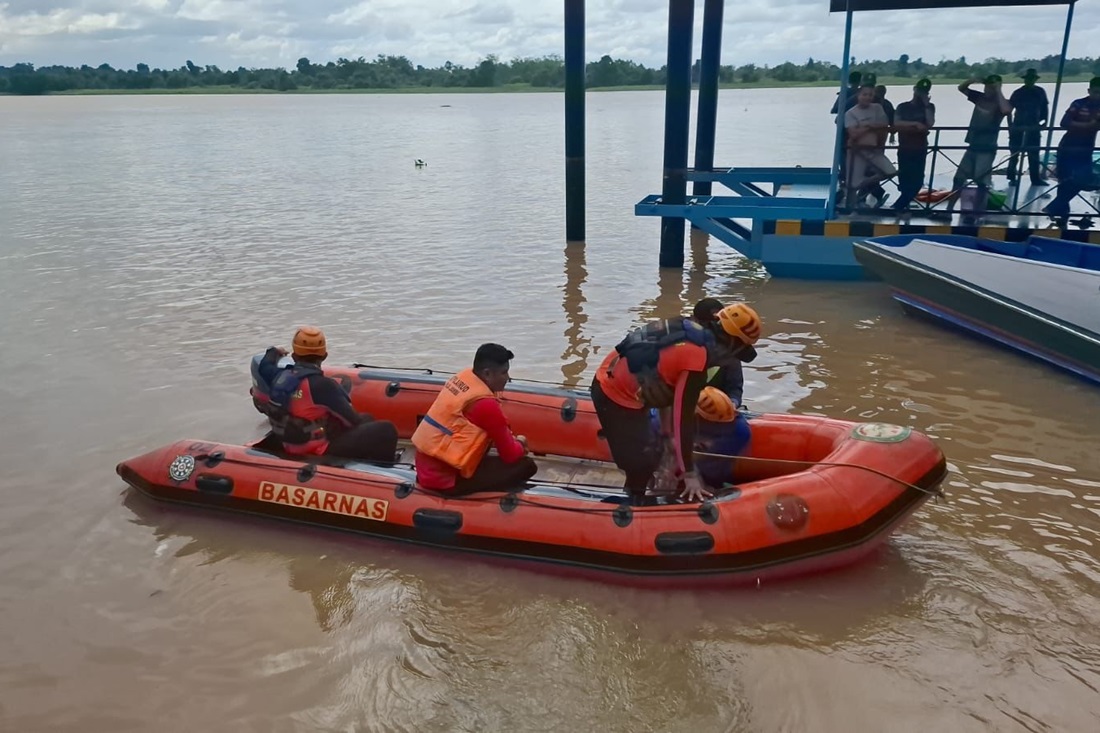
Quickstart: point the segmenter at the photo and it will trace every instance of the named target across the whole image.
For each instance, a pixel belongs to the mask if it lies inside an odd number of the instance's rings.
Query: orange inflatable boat
[[[879,545],[897,525],[935,493],[946,472],[944,454],[925,436],[907,428],[880,423],[856,423],[812,416],[756,415],[750,420],[753,432],[750,455],[731,463],[730,485],[702,504],[684,504],[667,497],[651,497],[644,506],[631,506],[621,489],[622,475],[612,465],[587,391],[512,385],[503,396],[504,408],[517,433],[524,434],[541,467],[532,481],[514,490],[450,498],[416,487],[411,446],[391,466],[331,459],[309,461],[278,454],[261,442],[243,446],[186,439],[121,463],[116,470],[128,484],[157,499],[275,517],[427,545],[654,580],[660,584],[731,585],[826,569],[853,562]],[[394,422],[407,439],[447,377],[437,373],[356,367],[325,369],[348,389],[357,409]]]

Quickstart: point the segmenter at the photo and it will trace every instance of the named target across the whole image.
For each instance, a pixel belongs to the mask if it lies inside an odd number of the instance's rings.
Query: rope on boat
[[[555,511],[589,514],[612,514],[621,510],[622,503],[615,502],[614,506],[600,507],[564,507],[533,501],[525,497],[523,492],[495,492],[490,496],[469,495],[459,496],[446,496],[434,491],[426,490],[413,483],[409,484],[410,492],[446,499],[450,502],[475,503],[499,502],[502,494],[510,495],[516,504],[532,506]],[[870,467],[852,463],[787,459],[773,459],[695,451],[693,455],[719,459],[794,464],[812,466],[845,467],[865,470],[937,499],[943,498],[944,494],[940,488],[929,489],[913,484]],[[581,488],[612,492],[624,498],[627,493],[620,487],[597,484],[543,480],[540,484],[576,493],[582,493]],[[688,504],[656,505],[647,507],[647,513],[674,514],[694,514],[699,511],[698,507],[706,501]],[[353,475],[351,479],[355,482],[387,488],[394,488],[391,482],[369,476]],[[251,461],[222,457],[221,462],[249,465],[255,465]],[[390,466],[413,468],[411,464],[396,462]],[[210,455],[196,455],[195,460],[206,460]],[[269,466],[286,470],[296,470],[289,466]],[[325,464],[316,464],[319,472]]]
[[[405,367],[391,367],[374,365],[359,363],[353,363],[351,368],[362,369],[374,369],[390,371],[399,371],[420,372],[429,375],[453,375],[458,373],[456,372],[429,368]],[[577,389],[577,386],[572,386],[564,382],[559,382],[526,378],[512,377],[510,381],[519,382],[549,385],[565,389]]]
[[[736,461],[776,463],[793,464],[805,466],[819,466],[855,468],[870,472],[898,483],[906,487],[936,498],[944,498],[944,491],[938,487],[930,489],[913,484],[874,468],[859,464],[843,462],[798,460],[794,459],[781,459],[746,456],[739,456],[706,452],[695,450],[694,455],[698,456]]]
[[[617,503],[603,507],[568,507],[545,504],[525,498],[522,492],[495,492],[487,496],[481,495],[447,496],[440,492],[423,489],[413,483],[399,482],[408,486],[411,493],[417,493],[438,498],[443,498],[450,502],[480,503],[499,502],[503,496],[510,496],[518,504],[527,505],[549,510],[574,513],[611,514],[621,510],[621,504]],[[696,514],[699,510],[699,503],[687,504],[647,506],[647,513]],[[570,484],[543,480],[540,484],[580,493],[580,487],[613,491],[625,497],[622,487],[613,487],[594,484]],[[395,488],[393,481],[364,475],[338,476],[356,483],[391,489]],[[218,457],[218,463],[231,463],[240,465],[255,466],[256,462],[236,458]],[[300,469],[296,466],[269,465],[264,467],[296,472]],[[320,470],[326,464],[304,464],[317,466],[316,475],[325,475],[334,476]],[[194,455],[196,461],[212,458],[211,454]],[[394,463],[390,466],[409,466],[409,464]]]

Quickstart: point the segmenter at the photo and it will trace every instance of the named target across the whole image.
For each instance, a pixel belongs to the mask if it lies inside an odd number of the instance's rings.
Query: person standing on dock
[[[1070,202],[1082,190],[1100,186],[1093,168],[1093,153],[1100,128],[1100,75],[1090,80],[1088,96],[1073,101],[1063,116],[1060,125],[1066,131],[1058,146],[1056,169],[1058,186],[1055,199],[1043,210],[1053,217],[1068,217],[1070,213]]]
[[[897,211],[907,210],[910,204],[919,192],[923,182],[927,158],[929,131],[935,126],[935,107],[930,101],[931,81],[923,77],[914,86],[912,99],[899,105],[896,110],[894,124],[898,137],[898,175],[899,199],[892,208]]]
[[[953,177],[953,189],[958,192],[970,181],[975,182],[979,189],[980,208],[985,209],[989,190],[992,185],[992,173],[997,153],[999,132],[1002,122],[1011,109],[1009,102],[1002,94],[1002,78],[994,73],[982,79],[974,78],[961,83],[958,88],[974,106],[965,141],[969,144]],[[984,83],[983,93],[969,88],[980,81]]]
[[[1041,175],[1040,156],[1040,140],[1041,130],[1046,126],[1049,115],[1049,104],[1046,91],[1035,83],[1040,78],[1035,69],[1029,68],[1021,75],[1025,84],[1014,91],[1009,100],[1012,110],[1012,115],[1009,121],[1009,145],[1011,156],[1008,166],[1007,175],[1008,180],[1013,183],[1017,181],[1017,171],[1021,156],[1026,153],[1031,183],[1035,185],[1048,185]]]
[[[849,208],[854,209],[869,192],[875,192],[875,206],[880,206],[885,202],[886,192],[877,184],[898,172],[884,153],[885,135],[890,125],[887,116],[881,105],[874,102],[875,86],[866,85],[861,88],[856,105],[845,113],[845,125],[848,141],[849,160],[847,189],[855,193],[846,197]]]
[[[499,344],[489,343],[480,346],[475,354],[472,367],[456,374],[447,381],[411,437],[417,451],[416,460],[417,483],[423,488],[454,496],[483,491],[506,491],[519,488],[537,472],[537,465],[527,453],[526,439],[513,434],[498,397],[510,381],[509,369],[514,353]],[[498,456],[487,456],[490,446],[495,446]]]
[[[845,112],[853,107],[857,102],[858,95],[861,85],[862,74],[858,71],[852,71],[849,75],[849,84],[845,92]],[[840,102],[840,93],[838,92],[831,110],[831,114],[838,114]]]
[[[862,76],[860,71],[852,71],[849,75],[849,84],[845,92],[845,101],[844,112],[853,107],[857,102]],[[843,195],[846,189],[848,154],[841,156],[839,165],[838,192],[841,196],[839,201],[843,201]],[[840,102],[840,94],[838,91],[830,114],[837,115],[839,110]]]

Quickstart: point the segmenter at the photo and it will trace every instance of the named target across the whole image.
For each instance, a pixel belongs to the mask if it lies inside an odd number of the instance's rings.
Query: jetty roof
[[[961,8],[972,7],[1069,5],[1077,0],[830,0],[830,12],[889,10]]]

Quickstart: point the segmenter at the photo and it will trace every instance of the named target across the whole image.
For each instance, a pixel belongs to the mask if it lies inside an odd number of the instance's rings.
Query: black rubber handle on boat
[[[196,486],[201,492],[225,495],[232,493],[234,483],[231,477],[208,474],[200,474],[196,480]]]
[[[566,399],[565,399],[560,409],[561,420],[566,423],[576,420],[578,403],[576,399],[571,397]]]
[[[418,528],[435,532],[456,533],[461,529],[463,522],[463,517],[460,512],[444,510],[418,509],[413,513],[413,525]]]
[[[714,548],[714,539],[710,532],[667,532],[658,534],[655,540],[655,546],[658,551],[664,554],[700,554],[708,552]]]

